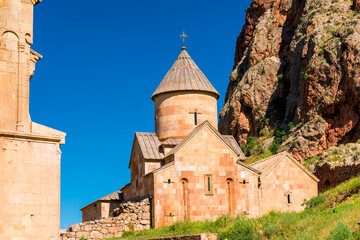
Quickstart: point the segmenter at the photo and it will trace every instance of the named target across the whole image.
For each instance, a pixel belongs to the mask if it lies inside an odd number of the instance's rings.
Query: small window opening
[[[208,192],[212,191],[211,190],[211,186],[210,188],[211,184],[210,186],[211,179],[210,181],[210,176],[208,176]]]
[[[97,207],[97,204],[92,205],[95,207]]]
[[[194,115],[194,122],[196,126],[198,124],[197,117],[197,113],[195,110]]]
[[[246,180],[243,180],[243,184],[246,184]]]
[[[171,184],[171,179],[168,179],[168,184]]]
[[[205,195],[212,195],[213,193],[213,188],[212,175],[210,174],[206,174],[204,179],[204,182],[205,186],[204,184]]]
[[[291,197],[289,193],[287,196],[288,204],[292,203],[291,202]]]
[[[171,211],[169,215],[171,218],[172,214]]]

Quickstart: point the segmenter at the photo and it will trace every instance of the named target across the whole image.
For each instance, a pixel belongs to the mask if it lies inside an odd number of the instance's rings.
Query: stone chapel
[[[43,57],[30,48],[33,42],[33,7],[42,0],[0,0],[0,205],[0,240],[55,240],[59,238],[60,222],[60,162],[61,154],[60,145],[65,143],[65,133],[50,128],[31,121],[29,110],[29,91],[30,81],[34,74],[36,62]]]
[[[169,225],[179,220],[190,220],[213,219],[225,214],[237,215],[244,214],[250,217],[257,217],[271,210],[290,211],[299,211],[303,209],[301,205],[304,200],[316,196],[318,192],[317,184],[319,180],[289,154],[285,152],[278,154],[249,165],[244,163],[245,157],[234,136],[221,135],[218,131],[217,108],[217,101],[219,94],[189,55],[184,45],[180,54],[173,65],[151,97],[155,104],[155,133],[147,133],[139,132],[135,133],[129,166],[131,173],[131,182],[119,191],[98,200],[81,209],[83,214],[83,222],[109,216],[109,212],[120,202],[133,201],[149,198],[151,203],[150,214],[151,226],[156,228],[165,225]]]

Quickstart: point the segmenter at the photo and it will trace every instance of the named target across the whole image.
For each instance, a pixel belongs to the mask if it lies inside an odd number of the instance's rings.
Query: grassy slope
[[[286,213],[272,212],[256,219],[251,219],[241,216],[236,217],[224,216],[215,221],[183,222],[178,222],[171,226],[148,230],[135,233],[131,231],[124,233],[122,239],[141,239],[170,236],[194,234],[208,232],[218,233],[221,239],[305,239],[360,239],[360,232],[357,224],[360,220],[360,176],[359,176],[321,194],[307,202],[307,209],[299,213]]]

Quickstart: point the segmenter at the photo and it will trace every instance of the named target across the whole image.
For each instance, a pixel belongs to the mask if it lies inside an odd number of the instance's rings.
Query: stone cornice
[[[43,58],[43,56],[32,49],[30,49],[31,56],[30,60],[36,63],[37,61]]]
[[[43,1],[41,0],[31,0],[31,1],[34,5],[34,6],[40,3],[41,2]]]
[[[44,141],[55,142],[60,143],[63,139],[63,137],[61,136],[50,136],[38,134],[30,133],[16,132],[8,131],[4,131],[0,130],[0,136],[14,138],[24,139],[37,140]]]

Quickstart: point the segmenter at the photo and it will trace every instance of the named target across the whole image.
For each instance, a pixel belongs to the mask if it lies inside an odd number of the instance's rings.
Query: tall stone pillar
[[[29,111],[29,83],[35,69],[35,63],[43,57],[30,48],[33,41],[33,7],[42,0],[0,0],[0,204],[0,239],[15,240],[41,240],[58,239],[60,228],[60,160],[61,156],[60,145],[64,143],[66,134],[31,121]]]

